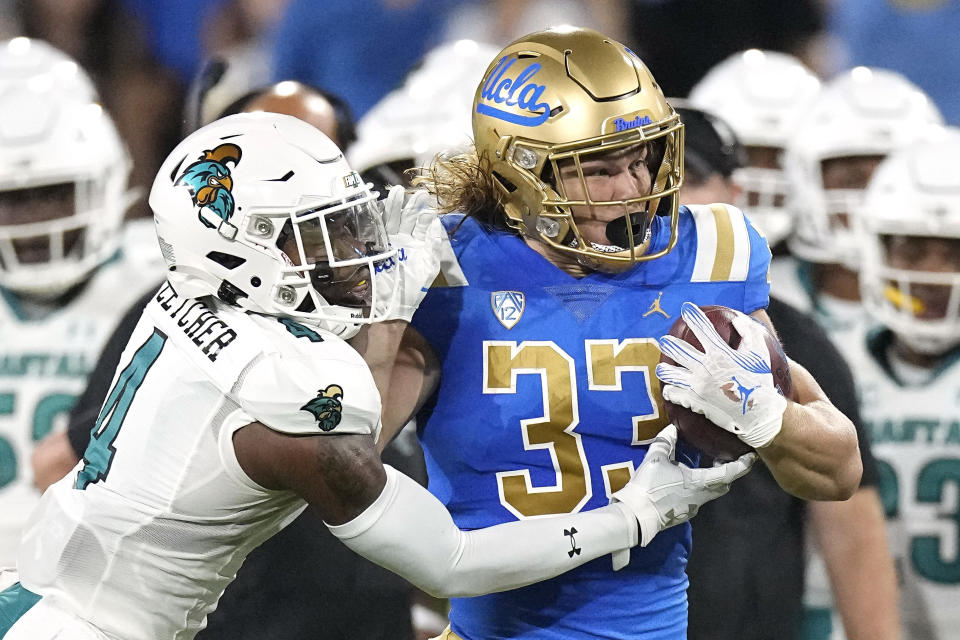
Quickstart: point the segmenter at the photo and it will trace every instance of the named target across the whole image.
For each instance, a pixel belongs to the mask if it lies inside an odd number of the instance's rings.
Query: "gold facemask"
[[[473,130],[478,154],[488,160],[510,226],[558,250],[576,254],[581,262],[595,268],[618,269],[667,254],[677,241],[678,193],[682,180],[683,125],[642,61],[630,49],[592,30],[562,27],[532,34],[507,46],[489,66],[473,100]],[[652,191],[628,199],[600,200],[592,199],[580,163],[599,153],[618,150],[644,143],[655,155],[656,163],[650,166]],[[572,214],[574,207],[615,207],[622,212],[625,233],[617,247],[599,247],[583,239]],[[671,238],[664,248],[648,253],[650,225],[657,213],[670,216]],[[559,180],[561,163],[569,167],[572,161],[581,182],[583,197],[569,198]]]

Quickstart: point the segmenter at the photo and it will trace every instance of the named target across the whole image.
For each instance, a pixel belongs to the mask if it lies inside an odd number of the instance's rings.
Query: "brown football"
[[[665,408],[670,419],[676,426],[681,437],[706,455],[720,461],[730,461],[752,450],[734,434],[723,429],[713,423],[703,415],[694,412],[680,405],[665,401]],[[792,382],[786,357],[777,338],[765,326],[765,337],[775,383],[786,397],[792,397]],[[700,307],[724,340],[734,348],[739,346],[741,337],[732,324],[736,312],[728,307],[716,305]],[[671,327],[669,334],[685,341],[702,351],[702,346],[681,316]],[[673,360],[661,353],[661,362],[676,364]]]

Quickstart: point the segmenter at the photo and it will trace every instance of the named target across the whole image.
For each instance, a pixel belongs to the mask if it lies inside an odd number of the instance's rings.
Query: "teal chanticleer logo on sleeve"
[[[339,385],[333,384],[318,392],[317,396],[306,403],[301,409],[312,414],[317,421],[320,429],[325,432],[331,431],[340,423],[342,416],[342,404],[340,400],[343,396],[343,390]]]

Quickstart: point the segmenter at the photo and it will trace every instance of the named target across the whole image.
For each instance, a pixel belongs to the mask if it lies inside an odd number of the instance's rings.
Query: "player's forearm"
[[[402,576],[424,591],[438,597],[465,597],[512,589],[555,576],[601,556],[632,547],[638,542],[637,520],[621,505],[615,504],[588,512],[513,522],[469,532],[459,530],[442,504],[420,486],[388,466],[388,481],[383,493],[363,514],[343,525],[330,527],[331,531],[355,552]]]
[[[398,320],[372,324],[364,327],[349,343],[362,356],[369,368],[381,397],[382,413],[382,425],[378,448],[381,452],[405,423],[410,407],[400,408],[398,403],[394,374],[400,354],[404,334],[409,326],[407,322]]]
[[[886,525],[876,488],[866,487],[858,490],[850,500],[843,502],[810,502],[810,514],[815,535],[830,576],[831,588],[849,640],[897,640],[900,636],[896,575],[886,536]]]
[[[859,485],[862,469],[855,429],[849,419],[827,401],[818,399],[806,404],[790,402],[784,413],[781,431],[768,446],[759,448],[758,453],[782,488],[797,497],[809,500],[847,500]]]

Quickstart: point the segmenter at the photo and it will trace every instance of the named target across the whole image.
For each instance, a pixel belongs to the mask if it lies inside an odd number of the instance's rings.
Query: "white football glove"
[[[702,505],[727,493],[732,482],[748,472],[756,459],[756,453],[747,453],[736,460],[708,468],[691,468],[675,461],[675,449],[677,441],[677,428],[671,424],[664,428],[651,443],[640,466],[626,485],[611,496],[611,500],[622,502],[635,514],[639,522],[641,546],[646,546],[660,531],[687,521],[694,516]]]
[[[662,390],[664,399],[702,414],[720,427],[735,434],[747,445],[756,448],[768,445],[780,431],[787,400],[776,388],[764,335],[766,330],[761,323],[738,311],[732,324],[741,337],[741,343],[735,351],[719,335],[710,321],[697,305],[686,301],[682,306],[681,315],[705,350],[701,352],[686,342],[668,334],[659,340],[660,350],[676,362],[677,366],[661,363],[656,368],[657,377],[665,384]]]
[[[408,194],[404,187],[399,185],[391,188],[384,202],[383,220],[391,245],[399,250],[396,261],[379,267],[385,286],[378,287],[377,304],[379,308],[392,309],[386,319],[400,319],[409,322],[439,272],[441,244],[446,236],[446,232],[441,224],[435,201],[427,191],[421,189]]]

